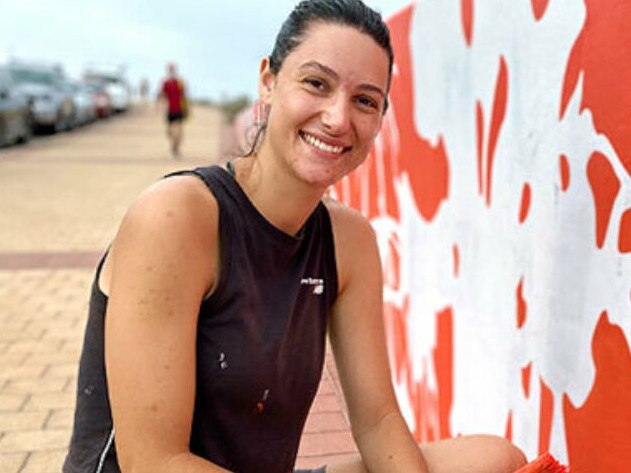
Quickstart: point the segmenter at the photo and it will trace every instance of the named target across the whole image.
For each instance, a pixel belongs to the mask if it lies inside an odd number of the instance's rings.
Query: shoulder
[[[380,271],[379,260],[374,258],[378,253],[375,231],[367,218],[358,211],[332,199],[327,198],[322,200],[329,212],[335,245],[336,259],[341,292],[347,284],[351,282],[355,274],[359,271],[369,269],[366,265],[377,266],[373,269]]]
[[[139,266],[147,262],[152,264],[156,263],[164,270],[183,273],[188,271],[191,277],[199,276],[198,281],[206,288],[211,287],[217,264],[219,213],[218,204],[203,182],[194,176],[185,175],[172,177],[159,181],[144,191],[129,208],[122,221],[112,247],[114,267],[117,261],[134,262]]]
[[[216,199],[203,182],[197,177],[193,175],[181,175],[163,179],[153,184],[142,193],[129,208],[123,220],[123,225],[132,226],[139,229],[149,230],[153,229],[171,233],[177,233],[194,230],[207,231],[209,223],[218,222],[218,205]]]
[[[350,237],[374,238],[375,233],[370,223],[366,217],[358,211],[339,202],[330,198],[324,198],[323,202],[329,213],[333,229],[334,236],[343,239]]]

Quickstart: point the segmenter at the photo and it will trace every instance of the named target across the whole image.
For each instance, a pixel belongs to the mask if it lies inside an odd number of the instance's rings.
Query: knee
[[[525,455],[519,448],[509,441],[501,437],[489,435],[479,435],[479,440],[485,444],[484,450],[488,453],[488,457],[491,462],[491,467],[489,471],[500,473],[512,473],[524,466],[527,462]]]

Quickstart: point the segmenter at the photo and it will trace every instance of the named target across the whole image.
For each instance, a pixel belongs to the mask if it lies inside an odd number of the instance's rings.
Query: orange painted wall
[[[419,442],[476,431],[489,431],[513,439],[531,457],[547,450],[569,463],[574,473],[631,472],[631,81],[631,2],[620,0],[536,0],[515,2],[426,0],[410,6],[389,19],[397,64],[390,94],[391,105],[376,144],[367,161],[334,189],[339,199],[361,210],[373,222],[378,234],[385,276],[385,322],[395,383],[406,418]]]

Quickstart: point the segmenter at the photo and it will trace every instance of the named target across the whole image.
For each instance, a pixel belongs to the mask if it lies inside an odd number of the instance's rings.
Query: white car
[[[115,112],[124,112],[129,108],[131,99],[129,89],[125,83],[119,82],[108,82],[105,88],[107,92],[111,98],[112,107]]]
[[[97,83],[102,85],[111,100],[111,107],[114,112],[125,112],[130,108],[131,102],[131,97],[130,88],[122,73],[121,68],[92,67],[87,69],[84,74],[84,80],[88,83]]]

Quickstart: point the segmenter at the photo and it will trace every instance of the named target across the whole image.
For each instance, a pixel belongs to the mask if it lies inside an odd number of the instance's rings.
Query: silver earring
[[[264,104],[258,100],[255,112],[254,110],[255,116],[255,122],[257,130],[261,128],[267,121],[267,117],[269,113],[269,105]]]

